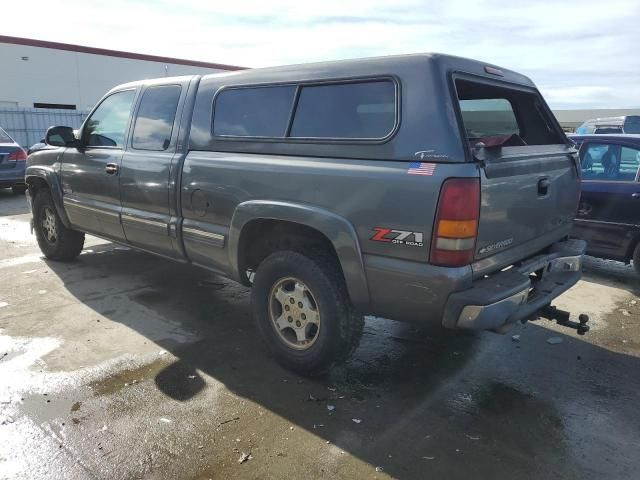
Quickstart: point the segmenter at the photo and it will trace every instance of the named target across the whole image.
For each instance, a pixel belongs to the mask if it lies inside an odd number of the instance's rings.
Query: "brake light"
[[[480,205],[480,189],[479,178],[466,178],[464,179],[449,179],[444,182],[439,197],[430,251],[430,263],[441,266],[456,267],[469,264],[473,261],[477,233]]]
[[[6,159],[8,161],[14,162],[19,161],[26,161],[27,157],[27,155],[25,151],[21,149],[14,151],[9,154]]]

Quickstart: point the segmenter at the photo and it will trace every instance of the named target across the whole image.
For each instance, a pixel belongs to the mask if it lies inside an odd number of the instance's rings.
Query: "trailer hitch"
[[[579,335],[583,335],[589,331],[591,326],[587,325],[589,321],[589,316],[585,314],[580,314],[577,322],[570,320],[570,312],[559,309],[554,306],[548,305],[540,309],[537,313],[537,318],[535,319],[542,317],[551,320],[555,320],[559,325],[574,329],[576,330]]]

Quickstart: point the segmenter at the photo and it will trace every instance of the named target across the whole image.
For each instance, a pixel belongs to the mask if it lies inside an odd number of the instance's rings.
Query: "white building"
[[[41,138],[44,129],[55,122],[46,109],[78,110],[78,115],[67,118],[74,126],[78,126],[84,112],[91,109],[108,90],[121,83],[149,78],[194,74],[205,74],[238,69],[242,67],[103,49],[0,35],[0,125],[26,145]],[[555,114],[563,128],[571,132],[584,121],[591,118],[640,114],[640,109],[593,110],[554,110]],[[13,109],[35,109],[39,110],[28,112],[18,112]]]
[[[102,49],[0,35],[0,108],[60,108],[72,110],[90,110],[108,90],[121,83],[149,78],[195,74],[204,74],[241,69],[234,66]]]

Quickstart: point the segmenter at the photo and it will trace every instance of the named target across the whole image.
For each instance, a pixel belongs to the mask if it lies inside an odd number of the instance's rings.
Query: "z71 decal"
[[[424,246],[423,239],[423,233],[421,232],[404,231],[381,227],[373,227],[374,233],[370,240],[379,242],[390,243],[398,245],[403,245],[420,247]]]

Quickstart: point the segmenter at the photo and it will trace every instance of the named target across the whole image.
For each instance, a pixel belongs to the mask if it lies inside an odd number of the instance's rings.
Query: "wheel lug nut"
[[[290,298],[290,303],[293,304],[295,303],[295,300],[292,298]]]
[[[290,315],[288,318],[288,322],[290,322],[290,324],[293,320],[293,319]]]
[[[285,310],[287,311],[291,310],[290,309],[289,305],[285,305]]]
[[[303,312],[303,314],[301,314],[301,318],[302,320],[306,320],[306,316]]]
[[[298,302],[298,306],[299,308],[303,308],[303,306],[302,302]]]
[[[299,327],[301,326],[301,322],[300,321],[296,321],[296,326]]]

